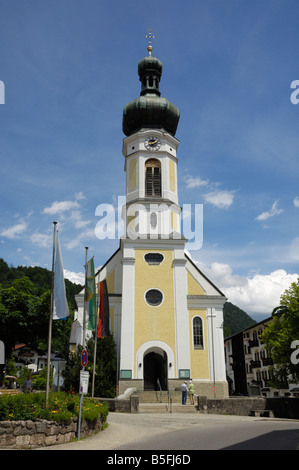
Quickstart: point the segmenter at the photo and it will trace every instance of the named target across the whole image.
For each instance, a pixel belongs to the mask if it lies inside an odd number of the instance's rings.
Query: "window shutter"
[[[154,159],[151,159],[146,162],[145,175],[145,192],[146,196],[150,196],[161,197],[161,165],[159,161]]]

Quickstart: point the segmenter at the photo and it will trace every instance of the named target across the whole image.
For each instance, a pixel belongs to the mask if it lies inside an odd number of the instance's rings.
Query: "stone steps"
[[[139,398],[139,412],[144,413],[170,413],[168,412],[177,413],[194,413],[198,412],[195,405],[190,405],[189,398],[187,396],[187,404],[182,406],[182,395],[181,391],[170,391],[172,403],[169,406],[169,396],[167,391],[144,391],[137,391],[136,393]]]
[[[160,391],[148,391],[144,390],[146,391],[139,391],[135,393],[139,396],[139,403],[168,403],[168,392],[166,391],[158,392]],[[182,395],[180,391],[171,391],[170,394],[171,392],[172,403],[181,403],[182,397]]]

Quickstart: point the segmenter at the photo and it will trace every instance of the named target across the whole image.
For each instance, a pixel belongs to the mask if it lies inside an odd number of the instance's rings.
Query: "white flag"
[[[54,272],[54,295],[53,316],[53,320],[57,320],[64,319],[69,315],[69,311],[66,297],[64,276],[60,246],[57,232],[57,239],[55,259]]]

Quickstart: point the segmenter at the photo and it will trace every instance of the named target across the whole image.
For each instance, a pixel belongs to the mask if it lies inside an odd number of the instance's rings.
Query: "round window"
[[[148,291],[147,290],[145,297],[148,304],[152,306],[157,306],[161,304],[163,300],[163,296],[162,292],[156,289],[152,289]]]

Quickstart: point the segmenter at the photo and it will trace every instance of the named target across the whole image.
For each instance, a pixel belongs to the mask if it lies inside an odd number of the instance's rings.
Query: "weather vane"
[[[151,56],[152,48],[152,39],[153,39],[156,37],[152,35],[151,28],[149,28],[149,31],[147,35],[145,36],[148,40],[148,47],[147,49],[149,53],[149,56]]]

